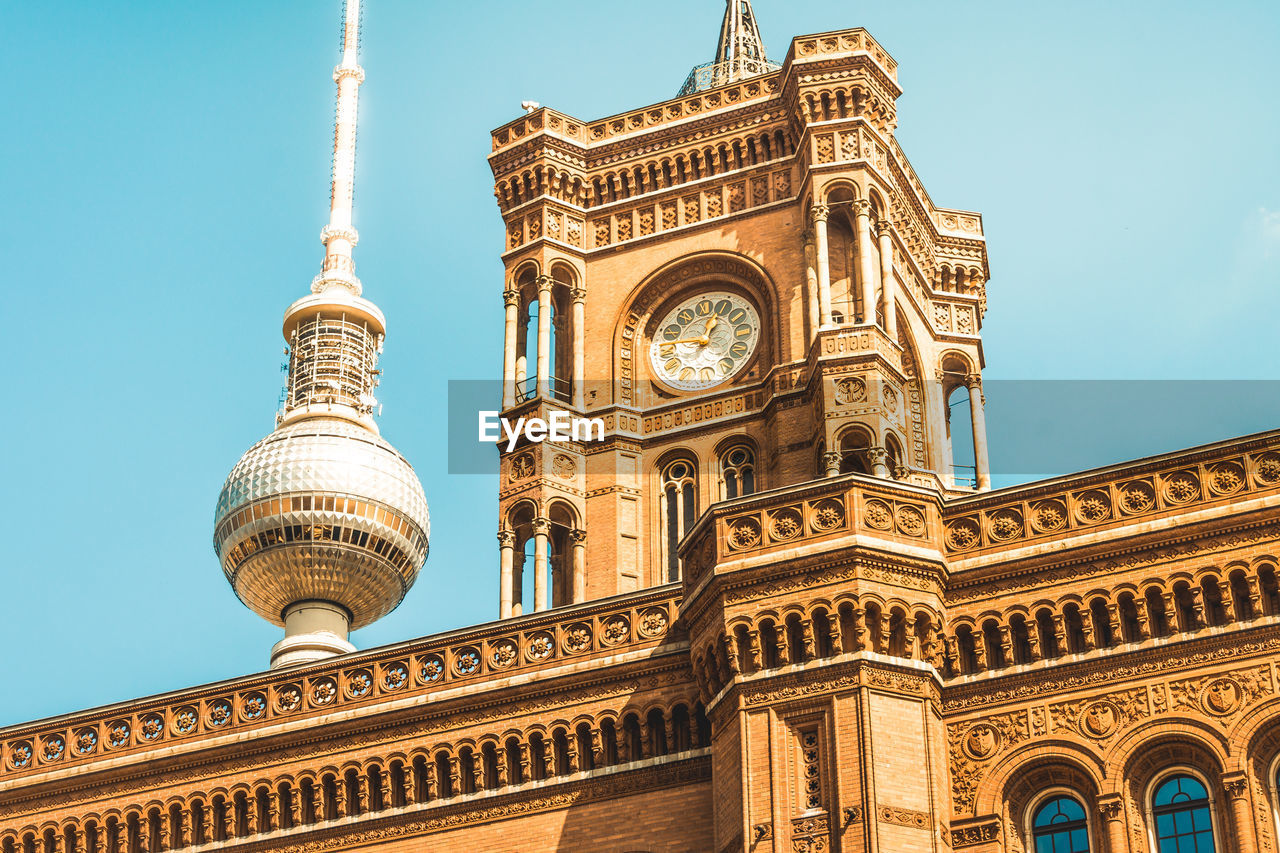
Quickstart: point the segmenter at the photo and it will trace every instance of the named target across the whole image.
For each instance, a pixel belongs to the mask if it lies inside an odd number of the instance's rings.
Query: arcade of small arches
[[[836,450],[828,451],[819,446],[821,469],[829,477],[850,473],[859,473],[884,478],[903,479],[907,472],[906,461],[901,442],[892,430],[885,429],[882,443],[877,441],[870,427],[862,424],[853,424],[845,427],[838,433],[835,442]]]
[[[891,132],[896,125],[896,115],[891,98],[887,100],[859,85],[851,85],[844,87],[826,87],[806,92],[800,97],[800,110],[805,120],[810,123],[864,117],[883,133]]]
[[[941,672],[944,666],[941,616],[933,609],[895,599],[887,600],[871,595],[845,597],[778,611],[767,611],[748,617],[731,619],[716,641],[692,653],[693,674],[708,701],[722,691],[736,676],[748,676],[762,671],[863,651],[906,659],[924,660]]]
[[[690,182],[772,162],[795,154],[794,142],[784,127],[749,134],[737,139],[653,158],[638,164],[605,171],[590,180],[551,165],[538,165],[497,183],[496,195],[503,213],[544,195],[581,208],[590,208],[681,185]]]
[[[453,798],[564,780],[575,775],[610,768],[621,769],[659,756],[684,755],[710,747],[710,724],[700,702],[677,701],[668,707],[658,702],[641,709],[602,713],[438,746],[289,776],[175,797],[170,800],[108,811],[50,825],[0,833],[0,853],[157,853],[210,843],[247,839],[266,833],[319,827],[328,822],[428,804],[448,804]]]
[[[1009,608],[1003,612],[960,617],[950,621],[947,639],[947,675],[970,675],[1128,644],[1209,628],[1249,622],[1261,617],[1280,616],[1280,581],[1274,560],[1259,560],[1250,565],[1233,565],[1222,568],[1205,568],[1194,574],[1180,573],[1083,595],[1066,595],[1059,600]]]
[[[580,412],[583,407],[585,364],[585,290],[581,287],[579,273],[566,262],[551,263],[548,274],[541,273],[537,264],[529,262],[517,267],[504,294],[505,317],[504,323],[503,408],[508,410],[520,402],[536,398],[572,403]]]

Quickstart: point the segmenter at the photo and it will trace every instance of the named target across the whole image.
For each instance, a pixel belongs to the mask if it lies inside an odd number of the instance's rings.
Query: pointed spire
[[[779,68],[777,64],[768,61],[754,12],[750,0],[726,0],[726,8],[714,61],[694,67],[677,96],[682,96],[706,89],[729,84],[745,78],[766,74]]]
[[[358,61],[360,21],[360,0],[346,0],[343,27],[342,60],[332,74],[337,86],[337,94],[331,191],[330,220],[320,235],[326,249],[322,273],[312,283],[313,292],[319,293],[334,287],[341,287],[357,295],[361,294],[361,285],[354,272],[353,250],[358,241],[358,234],[352,223],[352,215],[359,88],[366,76]]]

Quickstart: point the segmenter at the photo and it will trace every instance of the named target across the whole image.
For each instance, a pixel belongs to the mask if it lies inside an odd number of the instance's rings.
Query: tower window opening
[[[843,433],[839,441],[839,450],[841,455],[840,468],[840,474],[850,473],[871,474],[870,458],[868,452],[872,446],[871,435],[867,430],[860,428],[852,428]]]
[[[721,456],[722,499],[732,499],[755,494],[756,488],[754,467],[755,459],[753,451],[745,445],[738,445],[727,450]]]
[[[696,479],[696,468],[689,459],[678,459],[667,464],[662,473],[662,483],[660,517],[662,524],[662,541],[665,551],[666,581],[674,581],[680,579],[680,562],[678,552],[678,544],[694,523],[697,514]]]
[[[957,385],[947,396],[947,435],[951,452],[953,481],[958,486],[977,488],[977,472],[973,444],[971,403],[969,390],[963,385]]]

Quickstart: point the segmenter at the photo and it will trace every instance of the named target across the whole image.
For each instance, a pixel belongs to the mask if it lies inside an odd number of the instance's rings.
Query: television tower
[[[326,249],[322,270],[312,283],[311,292],[288,307],[282,324],[289,355],[287,394],[274,431],[249,449],[229,474],[216,504],[214,546],[225,574],[240,600],[262,617],[285,628],[285,636],[270,652],[273,669],[354,651],[347,634],[393,611],[413,584],[428,554],[429,520],[425,496],[410,463],[381,436],[373,419],[378,358],[385,333],[385,318],[377,306],[363,297],[352,259],[358,236],[352,221],[358,93],[365,75],[358,61],[360,0],[346,0],[341,62],[334,71],[337,95],[329,224],[320,233]]]

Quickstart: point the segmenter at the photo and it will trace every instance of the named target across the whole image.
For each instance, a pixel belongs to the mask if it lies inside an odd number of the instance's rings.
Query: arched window
[[[668,463],[662,470],[662,488],[660,500],[660,517],[662,524],[662,546],[665,552],[666,581],[674,581],[680,579],[680,569],[677,544],[694,523],[697,511],[696,500],[697,489],[696,468],[693,462],[684,458],[679,458]]]
[[[867,430],[858,427],[848,429],[839,437],[839,450],[841,457],[839,470],[841,474],[851,473],[871,474],[871,469],[868,452],[872,445],[871,435]]]
[[[1156,790],[1152,799],[1152,812],[1155,823],[1156,845],[1157,853],[1216,853],[1216,849],[1208,793],[1203,783],[1189,774],[1181,773],[1165,779]]]
[[[886,461],[890,476],[895,479],[901,479],[905,474],[905,457],[900,443],[895,436],[890,433],[885,436]]]
[[[738,445],[728,449],[720,456],[722,499],[730,499],[750,495],[756,492],[756,485],[754,467],[755,462],[753,450],[745,445]]]
[[[1088,827],[1084,807],[1071,796],[1061,795],[1049,798],[1036,809],[1032,818],[1032,840],[1034,853],[1089,853]]]

